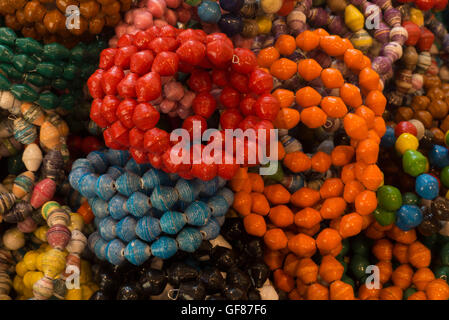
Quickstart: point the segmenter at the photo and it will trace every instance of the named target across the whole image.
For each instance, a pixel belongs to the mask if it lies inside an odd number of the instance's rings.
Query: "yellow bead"
[[[410,11],[410,21],[415,23],[416,24],[420,27],[422,27],[424,24],[424,17],[422,11],[416,8],[411,8]]]
[[[272,23],[271,19],[265,16],[260,16],[256,18],[257,25],[258,23],[259,31],[260,33],[265,34],[271,32],[272,24]]]
[[[16,274],[21,277],[22,277],[26,274],[25,273],[29,271],[26,266],[24,262],[25,261],[20,261],[20,262],[16,264],[15,271],[16,269]]]
[[[81,300],[82,298],[82,290],[80,289],[68,289],[65,298],[67,300]]]
[[[284,1],[276,0],[260,0],[260,5],[263,11],[268,14],[272,14],[275,13],[281,9],[283,2]]]
[[[41,252],[36,259],[36,269],[40,271],[44,271],[42,269],[42,260],[44,256],[45,252]]]
[[[13,280],[13,287],[15,291],[19,294],[22,294],[24,289],[24,287],[23,278],[17,275],[16,275]]]
[[[448,191],[445,196],[447,200],[448,198],[449,200],[449,191]]]
[[[89,286],[85,285],[81,285],[82,296],[82,300],[87,300],[91,297],[94,292]]]
[[[84,221],[82,217],[79,213],[70,213],[70,217],[71,221],[70,226],[68,227],[70,231],[77,230],[82,230],[84,226]]]
[[[27,288],[31,289],[33,284],[32,281],[32,275],[34,271],[29,271],[24,275],[23,280],[23,281],[25,288]]]
[[[43,242],[47,242],[47,238],[46,234],[49,228],[49,227],[45,225],[46,226],[41,226],[34,231],[34,235],[41,241]]]
[[[36,260],[39,253],[38,253],[34,251],[28,251],[24,256],[23,261],[25,265],[28,270],[32,271],[36,270]]]
[[[33,297],[34,295],[32,287],[31,289],[25,287],[24,289],[23,296],[24,300],[27,300]]]
[[[414,135],[407,133],[402,133],[397,139],[395,145],[396,150],[402,155],[403,154],[408,150],[417,150],[419,145],[419,141],[418,140]]]
[[[81,284],[85,284],[91,281],[92,279],[92,273],[90,263],[84,260],[81,260],[80,271],[80,282]]]
[[[64,270],[66,262],[65,258],[65,254],[59,250],[55,249],[52,249],[45,253],[42,259],[42,268],[45,275],[53,279]]]
[[[350,5],[346,7],[345,12],[345,24],[354,32],[361,30],[364,26],[364,17],[362,13],[354,6]]]

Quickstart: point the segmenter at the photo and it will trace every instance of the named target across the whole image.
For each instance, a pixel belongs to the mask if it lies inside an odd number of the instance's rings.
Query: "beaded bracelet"
[[[95,221],[99,231],[89,237],[89,246],[101,260],[106,258],[112,264],[119,264],[126,259],[135,265],[139,265],[146,261],[151,254],[159,258],[167,259],[174,255],[178,248],[184,251],[193,252],[198,248],[203,239],[214,239],[218,234],[225,214],[233,200],[232,192],[225,188],[221,190],[224,181],[216,178],[208,182],[197,180],[191,182],[172,175],[171,177],[165,173],[147,166],[138,165],[133,159],[129,160],[128,152],[109,149],[104,152],[96,151],[90,153],[86,159],[78,159],[73,164],[69,179],[71,186],[87,198],[96,217]],[[195,200],[199,195],[210,196],[217,194],[206,202]],[[177,208],[185,212],[170,211]],[[177,235],[176,240],[168,235]],[[193,226],[184,228],[186,224]],[[151,243],[151,248],[146,243]]]

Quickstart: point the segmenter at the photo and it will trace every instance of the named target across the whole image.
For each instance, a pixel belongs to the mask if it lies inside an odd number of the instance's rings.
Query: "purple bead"
[[[391,63],[390,59],[387,58],[382,56],[378,56],[373,60],[372,65],[372,69],[376,71],[379,74],[384,74],[388,72],[391,68]]]
[[[322,8],[318,7],[320,8],[314,8],[310,10],[310,13],[308,17],[311,25],[317,28],[326,26],[329,18],[329,13]]]

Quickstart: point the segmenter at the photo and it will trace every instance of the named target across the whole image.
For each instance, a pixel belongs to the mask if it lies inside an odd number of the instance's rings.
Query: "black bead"
[[[199,261],[206,261],[210,260],[211,253],[212,249],[212,246],[210,242],[205,240],[203,240],[199,248],[193,253],[193,257]]]
[[[206,289],[203,283],[199,281],[187,281],[189,282],[184,282],[180,284],[179,290],[179,294],[178,299],[183,300],[202,300],[205,298],[206,294]]]
[[[173,286],[178,287],[181,282],[185,282],[191,280],[196,280],[198,277],[198,273],[197,269],[194,268],[189,265],[186,264],[181,262],[176,262],[171,265],[167,271],[168,278],[168,282],[173,285]]]
[[[440,196],[436,198],[436,199],[432,201],[431,208],[432,213],[433,213],[438,220],[444,221],[448,221],[449,219],[449,201],[441,196]]]
[[[238,218],[227,218],[224,223],[221,230],[221,235],[228,241],[232,241],[241,237],[246,234],[243,224],[242,219]]]
[[[252,264],[251,264],[248,270],[248,273],[251,279],[253,284],[256,288],[260,288],[263,286],[267,279],[269,275],[270,271],[268,267],[265,263],[261,262],[256,262]]]
[[[236,265],[236,260],[234,251],[225,247],[220,246],[216,246],[213,250],[211,259],[215,266],[221,270],[222,271],[226,271],[230,269],[232,267]]]
[[[260,292],[256,289],[254,288],[250,288],[247,295],[248,295],[248,300],[261,300]]]
[[[224,293],[227,300],[248,300],[247,293],[245,290],[238,286],[227,285],[224,290]]]
[[[206,290],[208,293],[212,293],[221,292],[223,289],[225,285],[225,280],[222,275],[220,271],[218,268],[210,267],[205,267],[200,273],[199,277],[200,281],[204,283]]]
[[[262,238],[251,237],[249,241],[247,242],[246,246],[245,251],[250,257],[255,258],[263,258],[264,246]]]
[[[94,293],[93,293],[89,300],[109,300],[109,296],[107,295],[102,291],[100,290],[98,290]]]
[[[101,291],[103,291],[105,294],[110,296],[115,295],[115,293],[118,287],[119,283],[118,282],[118,278],[114,274],[105,272],[100,272],[99,276],[98,274],[99,282],[98,280],[98,285]]]
[[[219,3],[221,8],[226,11],[231,12],[237,12],[243,7],[244,1],[242,0],[220,0]]]
[[[160,295],[166,287],[167,281],[167,277],[162,271],[154,269],[148,268],[145,272],[139,279],[139,283],[141,287],[144,294],[148,296],[155,295]]]
[[[235,286],[239,286],[246,291],[248,290],[251,285],[251,280],[247,273],[237,268],[233,268],[227,273],[226,278],[226,282],[228,285]]]
[[[130,283],[120,287],[117,293],[117,300],[141,300],[142,298],[142,292],[140,286],[136,283]]]

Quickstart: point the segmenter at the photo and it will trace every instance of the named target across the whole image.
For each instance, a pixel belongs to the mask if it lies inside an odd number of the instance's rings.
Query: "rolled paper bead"
[[[308,20],[310,23],[310,25],[316,28],[322,27],[326,26],[329,19],[329,14],[325,9],[318,7],[319,8],[314,8],[310,10],[310,12],[308,16]]]
[[[344,18],[345,16],[345,22],[351,31],[356,32],[360,30],[364,27],[364,17],[362,13],[354,6],[351,4],[345,8],[345,13]]]
[[[395,8],[391,7],[385,10],[383,15],[384,17],[384,21],[386,21],[388,25],[389,25],[392,27],[400,26],[401,20],[401,15],[400,11]]]
[[[412,229],[420,225],[423,220],[423,214],[419,207],[415,205],[402,205],[399,209],[396,214],[396,226],[403,231],[407,231]]]
[[[41,126],[39,139],[41,144],[46,148],[51,149],[55,149],[59,147],[60,147],[61,143],[60,138],[61,136],[58,129],[54,126],[48,121],[45,121]]]
[[[371,47],[373,42],[372,38],[365,29],[361,29],[355,32],[354,32],[350,38],[350,40],[354,47],[359,50],[365,53],[367,52],[370,47]]]
[[[438,145],[434,145],[428,154],[429,161],[431,165],[432,166],[441,169],[447,166],[449,166],[449,150],[446,148],[442,146]]]
[[[1,192],[0,195],[0,214],[4,214],[9,210],[11,209],[14,204],[16,200],[16,196],[12,193],[7,193]]]
[[[437,179],[431,175],[429,174],[421,174],[416,178],[415,185],[415,190],[418,195],[422,198],[429,200],[433,200],[434,199],[438,196],[439,192],[439,183]]]
[[[25,243],[25,237],[23,232],[22,232],[17,228],[11,228],[4,232],[2,239],[3,245],[6,249],[11,250],[17,250],[23,247]]]
[[[73,270],[70,270],[72,269],[67,267],[71,266],[69,267],[77,267],[78,269],[78,271],[81,267],[81,260],[79,256],[75,254],[69,253],[66,258],[66,267],[62,274],[61,273],[60,279],[66,280],[72,273],[73,275]]]
[[[20,112],[20,107],[22,103],[19,99],[17,99],[9,90],[7,91],[0,91],[0,108],[2,108],[8,111],[13,114],[19,114]]]
[[[348,37],[349,35],[349,30],[346,28],[343,17],[339,16],[332,15],[329,19],[328,26],[329,29],[332,34],[336,34],[341,36],[344,37]]]
[[[121,195],[117,194],[111,198],[108,203],[108,210],[109,214],[113,219],[118,220],[122,219],[124,217],[128,214],[128,211],[126,205],[127,199]]]
[[[116,179],[115,184],[116,191],[123,195],[127,197],[129,197],[135,192],[140,190],[141,186],[141,178],[137,175],[133,173],[129,172],[126,172]]]
[[[151,242],[155,240],[161,233],[161,228],[159,222],[159,220],[153,217],[149,216],[145,216],[138,220],[136,227],[136,235],[141,239],[147,242]]]
[[[128,243],[124,251],[124,255],[126,259],[127,260],[133,264],[137,266],[138,266],[142,264],[146,261],[148,260],[151,255],[151,250],[149,246],[145,243],[137,239],[135,239]]]
[[[86,158],[90,163],[94,169],[97,173],[101,174],[105,172],[109,164],[107,157],[105,153],[101,151],[93,151],[88,154]]]
[[[106,157],[109,163],[109,164],[120,167],[124,167],[129,159],[130,156],[128,151],[126,150],[120,150],[108,149],[105,152]]]
[[[189,203],[195,201],[194,188],[192,184],[192,183],[184,179],[179,179],[176,184],[175,187],[176,192],[177,190],[179,200]]]
[[[34,172],[38,170],[42,162],[43,157],[42,152],[38,145],[34,143],[27,145],[23,153],[22,158],[23,163],[24,163],[27,170],[32,171]]]
[[[37,281],[33,284],[33,294],[35,299],[40,300],[46,300],[50,298],[53,294],[54,287],[53,283],[53,279],[45,276]]]
[[[78,158],[80,159],[77,159],[73,162],[71,170],[75,170],[79,168],[82,168],[86,170],[86,172],[93,173],[94,171],[94,169],[91,164],[87,159],[83,158]]]
[[[72,187],[73,188],[78,191],[80,191],[80,185],[79,183],[84,175],[91,174],[91,170],[90,172],[88,169],[81,167],[77,167],[76,169],[72,170],[69,174],[68,179],[69,177],[69,182]]]
[[[3,220],[8,223],[17,223],[23,221],[28,217],[30,216],[33,210],[32,206],[26,201],[20,201],[16,203],[15,203],[13,207],[5,214],[3,214]]]
[[[79,186],[79,191],[83,196],[87,198],[91,198],[96,196],[96,183],[98,179],[98,175],[94,173],[87,173],[80,177],[78,184]]]
[[[118,239],[114,239],[108,243],[105,249],[106,251],[106,258],[110,263],[114,265],[118,265],[122,263],[125,259],[124,253],[125,247],[125,246],[122,241]]]
[[[412,75],[412,74],[411,70],[406,69],[402,69],[397,73],[395,81],[396,87],[398,93],[406,94],[412,87],[411,81]]]
[[[186,227],[177,235],[176,240],[178,244],[178,246],[180,250],[192,253],[196,251],[200,246],[203,240],[203,238],[202,234],[198,229],[189,227]]]
[[[418,54],[414,46],[407,46],[403,54],[403,58],[402,59],[407,69],[414,70],[418,61]]]
[[[11,137],[14,133],[14,124],[13,120],[6,118],[0,121],[0,138],[6,138]]]
[[[203,226],[199,229],[201,233],[204,240],[211,240],[216,238],[220,233],[220,226],[219,222],[215,218],[211,218],[207,223],[207,224]]]
[[[172,257],[177,251],[178,250],[178,246],[176,240],[172,238],[164,236],[163,236],[151,244],[151,253],[156,257],[163,259],[168,259]]]
[[[228,205],[227,201],[223,196],[217,195],[209,199],[207,203],[208,206],[212,216],[224,216],[228,210],[230,206]]]
[[[205,181],[198,179],[195,180],[199,182],[199,183],[203,185],[200,192],[200,195],[205,196],[211,196],[215,194],[218,190],[220,186],[219,176],[218,178],[218,176],[208,181]]]
[[[17,118],[14,122],[14,136],[16,140],[26,145],[31,143],[35,141],[37,137],[37,130],[35,126],[29,123],[22,118]]]
[[[125,173],[125,169],[121,168],[123,167],[114,166],[110,166],[106,172],[106,174],[110,175],[112,178],[113,179],[115,180],[120,176]]]
[[[378,73],[379,74],[384,74],[388,72],[392,67],[391,60],[385,57],[381,56],[376,56],[378,57],[375,57],[372,63],[372,69]]]
[[[43,160],[42,168],[43,172],[43,174],[46,178],[50,178],[54,180],[56,180],[64,166],[64,160],[62,155],[60,151],[58,150],[49,150],[45,156]]]
[[[286,21],[289,28],[292,34],[296,36],[307,29],[306,21],[307,19],[306,14],[297,7],[288,14]]]
[[[46,233],[48,243],[54,248],[62,250],[64,250],[67,245],[69,242],[71,237],[71,233],[70,231],[66,226],[62,225],[54,225],[48,229],[47,234]]]
[[[153,190],[156,186],[163,185],[167,185],[169,182],[169,178],[167,174],[161,170],[153,169],[149,169],[142,177],[142,185],[144,190],[148,192]]]
[[[390,41],[398,42],[399,44],[403,45],[408,38],[408,34],[407,29],[401,26],[397,26],[397,27],[392,28],[390,32]]]
[[[449,52],[449,34],[446,34],[443,39],[442,42],[442,46],[445,52]]]
[[[397,61],[398,60],[402,57],[403,52],[402,45],[396,42],[390,42],[386,44],[382,47],[381,54],[387,57],[393,62]]]
[[[421,28],[421,33],[420,37],[418,41],[418,48],[422,51],[428,51],[430,50],[435,38],[434,34],[431,31],[424,27]]]
[[[165,212],[171,209],[175,205],[178,200],[178,194],[174,188],[170,187],[160,186],[156,186],[153,191],[150,197],[151,205],[157,209]]]
[[[106,250],[107,242],[103,239],[101,237],[98,231],[96,231],[89,236],[88,241],[88,245],[89,247],[95,254],[100,260],[106,260]]]
[[[144,194],[140,192],[134,192],[127,200],[125,199],[126,203],[124,205],[124,209],[130,213],[134,216],[139,218],[143,216],[148,213],[151,208],[151,205],[150,198]]]
[[[56,209],[51,211],[48,216],[46,220],[49,227],[51,227],[55,225],[61,225],[68,226],[70,223],[70,214],[63,209],[62,208],[58,208]]]
[[[418,57],[418,61],[417,65],[418,69],[418,72],[423,74],[428,70],[432,63],[432,61],[430,53],[426,51],[421,51]]]
[[[87,244],[87,239],[85,235],[79,230],[75,230],[71,233],[71,237],[69,242],[66,247],[67,251],[72,254],[80,255],[83,251]]]
[[[97,180],[95,188],[96,195],[100,198],[106,201],[108,201],[114,196],[116,192],[114,179],[109,175],[107,174],[102,174]]]
[[[135,230],[137,225],[137,221],[132,217],[130,216],[126,216],[128,217],[125,217],[117,223],[116,228],[116,233],[118,238],[125,242],[129,242],[134,239],[136,238],[136,234]]]
[[[97,197],[93,198],[87,199],[94,215],[100,219],[105,217],[109,215],[108,207],[108,203],[105,201]]]
[[[69,213],[70,217],[70,221],[69,230],[73,232],[75,230],[82,230],[84,226],[84,220],[82,215],[78,213],[74,212],[71,212]]]
[[[125,167],[124,165],[124,169],[133,173],[139,176],[142,176],[149,168],[147,164],[139,164],[133,159],[135,158],[132,158],[127,161]]]
[[[180,212],[174,211],[168,211],[163,214],[159,221],[162,232],[169,234],[175,235],[176,234],[184,227],[187,221],[186,220],[186,216]]]
[[[67,289],[65,279],[60,278],[58,279],[53,280],[53,287],[54,285],[53,292],[53,296],[60,300],[64,300],[67,293]]]
[[[103,219],[102,219],[99,224],[99,231],[101,236],[104,240],[109,241],[115,238],[116,238],[116,227],[117,221],[115,220],[111,217],[107,217]]]
[[[34,173],[31,171],[26,171],[15,178],[12,190],[17,199],[21,199],[23,198],[31,192],[33,188],[35,177]]]
[[[41,126],[45,120],[45,115],[41,107],[33,103],[30,103],[26,102],[21,105],[20,109],[25,120],[30,123],[39,126]]]
[[[41,265],[42,263],[42,270],[45,276],[54,279],[58,275],[64,270],[66,260],[65,258],[65,254],[60,250],[53,248],[43,254]]]
[[[196,201],[189,205],[189,207],[185,210],[185,214],[187,217],[187,223],[190,225],[198,226],[202,226],[206,224],[208,219],[211,215],[211,212],[207,204],[201,201]]]
[[[233,204],[234,200],[234,194],[230,189],[225,187],[219,190],[216,195],[224,197],[229,207]]]

